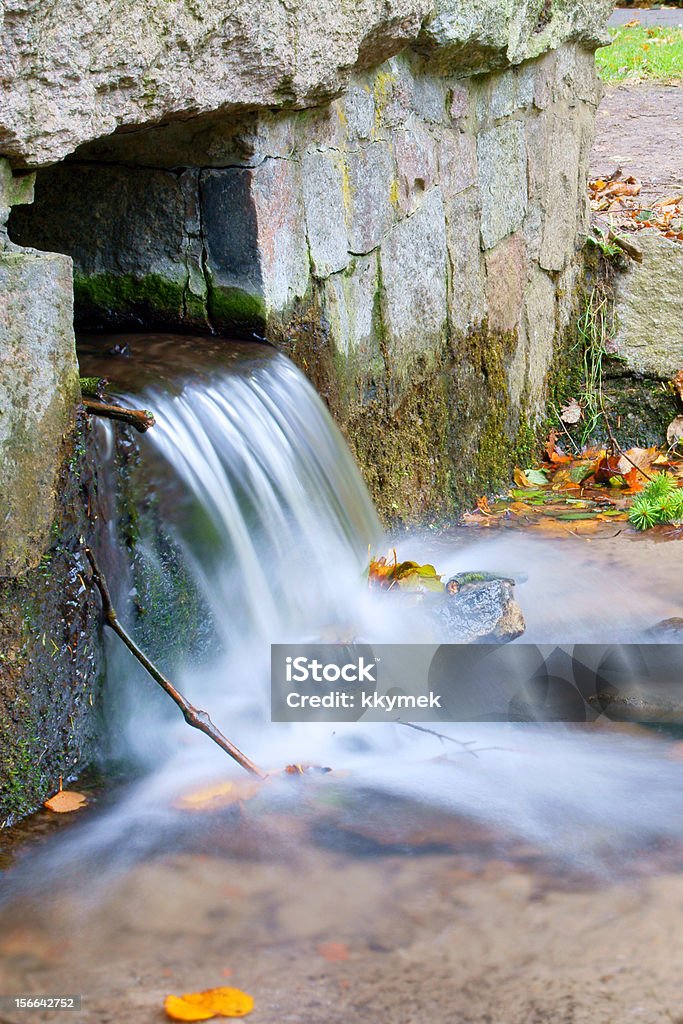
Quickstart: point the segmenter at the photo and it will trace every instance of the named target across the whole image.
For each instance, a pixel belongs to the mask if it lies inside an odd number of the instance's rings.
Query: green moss
[[[92,464],[86,456],[83,439],[76,436],[65,446],[58,490],[58,514],[50,531],[50,545],[37,566],[18,577],[0,578],[0,756],[0,820],[17,818],[36,807],[56,785],[59,774],[66,776],[87,764],[95,754],[96,721],[93,697],[99,693],[101,666],[99,649],[94,636],[101,618],[97,595],[83,585],[86,569],[82,542],[92,543],[87,507],[94,507],[97,499]]]
[[[262,296],[251,294],[237,287],[224,287],[211,285],[209,290],[208,305],[209,316],[213,326],[223,328],[238,327],[263,328],[266,317],[265,303]]]
[[[80,377],[80,389],[83,396],[98,398],[101,397],[102,392],[106,384],[105,378],[95,376],[91,377]]]
[[[2,817],[6,820],[19,818],[29,813],[46,796],[45,781],[40,766],[40,745],[34,736],[31,740],[22,737],[0,751],[0,805]],[[11,723],[0,723],[0,731],[7,734],[12,730]]]
[[[382,519],[388,524],[433,521],[449,517],[481,494],[495,492],[507,484],[516,462],[528,462],[539,446],[539,432],[525,411],[516,416],[510,408],[507,371],[518,341],[515,332],[492,332],[485,323],[473,331],[422,355],[405,355],[400,366],[392,366],[382,323],[380,299],[375,302],[374,331],[378,352],[337,352],[320,311],[313,307],[271,336],[308,375],[341,427],[358,462]]]
[[[119,275],[108,273],[85,275],[77,272],[74,276],[74,295],[78,323],[97,327],[129,322],[141,319],[150,324],[165,323],[180,323],[183,319],[185,291],[184,283],[172,281],[158,274],[151,274],[140,277],[130,274]]]

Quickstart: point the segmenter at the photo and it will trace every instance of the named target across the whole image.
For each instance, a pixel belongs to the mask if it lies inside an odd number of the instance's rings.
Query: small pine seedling
[[[634,501],[629,511],[629,520],[634,527],[639,530],[645,530],[662,523],[680,522],[683,518],[683,489],[679,489],[674,478],[664,473],[658,473]]]

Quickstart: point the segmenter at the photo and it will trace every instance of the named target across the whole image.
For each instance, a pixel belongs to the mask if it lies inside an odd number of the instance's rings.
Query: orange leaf
[[[634,466],[631,470],[623,474],[623,477],[627,485],[628,493],[637,493],[643,489],[643,477],[639,470]]]
[[[348,948],[344,943],[338,942],[330,942],[318,946],[317,952],[329,962],[339,962],[346,961],[349,956],[349,952]]]
[[[169,995],[164,999],[164,1009],[170,1019],[181,1021],[197,1021],[208,1020],[217,1016],[233,1018],[245,1016],[253,1010],[254,1002],[253,997],[238,989],[221,987],[194,993],[186,993],[181,996]]]
[[[80,809],[87,805],[87,799],[84,795],[74,791],[65,790],[61,789],[55,795],[44,802],[44,807],[56,813],[69,813]]]
[[[486,496],[481,497],[477,498],[476,505],[479,510],[486,515],[490,515],[491,511],[488,500]]]

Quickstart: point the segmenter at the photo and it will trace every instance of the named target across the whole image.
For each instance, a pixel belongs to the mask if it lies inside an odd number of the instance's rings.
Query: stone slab
[[[61,254],[0,252],[0,576],[15,575],[37,565],[47,545],[55,511],[55,485],[62,464],[64,439],[73,421],[74,407],[78,397],[78,371],[74,343],[71,259]]]

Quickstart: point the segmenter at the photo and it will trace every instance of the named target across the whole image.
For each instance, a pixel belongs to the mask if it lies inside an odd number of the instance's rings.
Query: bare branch
[[[149,674],[168,695],[180,709],[187,724],[205,734],[248,772],[260,778],[266,778],[265,773],[259,768],[230,741],[220,731],[212,722],[207,712],[194,707],[172,684],[139,648],[119,621],[112,602],[107,582],[100,569],[90,548],[86,547],[85,552],[92,570],[92,579],[100,594],[105,621],[120,638]]]
[[[111,419],[125,422],[130,424],[141,433],[146,431],[155,424],[155,417],[147,410],[131,410],[115,404],[101,402],[84,396],[82,400],[83,406],[88,413]]]

